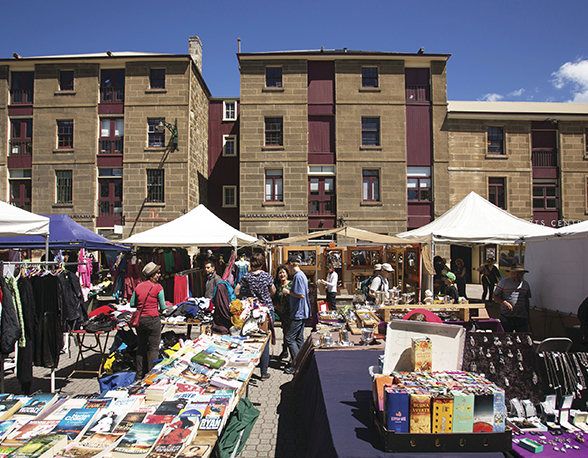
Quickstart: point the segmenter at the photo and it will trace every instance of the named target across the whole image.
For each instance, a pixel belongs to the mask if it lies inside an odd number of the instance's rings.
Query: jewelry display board
[[[527,333],[502,333],[468,332],[465,339],[463,365],[461,370],[484,374],[486,378],[505,390],[507,400],[514,398],[530,399],[535,405],[544,400],[544,382],[538,356],[536,355],[531,334]]]
[[[544,377],[545,389],[546,394],[556,394],[558,400],[557,405],[559,406],[564,396],[569,395],[573,395],[575,399],[573,408],[585,410],[586,402],[588,398],[588,387],[587,383],[588,377],[588,353],[582,352],[573,353],[569,352],[541,352],[538,356]]]

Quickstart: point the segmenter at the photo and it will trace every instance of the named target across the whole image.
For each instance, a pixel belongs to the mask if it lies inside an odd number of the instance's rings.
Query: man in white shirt
[[[380,274],[374,278],[370,285],[369,292],[370,299],[375,299],[376,295],[375,293],[379,291],[383,291],[387,293],[389,290],[389,284],[388,280],[394,270],[389,263],[384,263],[381,270]]]

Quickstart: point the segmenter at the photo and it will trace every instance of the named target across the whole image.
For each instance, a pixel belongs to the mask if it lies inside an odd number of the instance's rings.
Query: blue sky
[[[188,36],[197,34],[203,42],[203,75],[213,95],[219,97],[239,95],[239,77],[237,57],[237,37],[242,38],[242,52],[254,52],[315,49],[347,49],[395,52],[415,52],[424,45],[426,53],[450,53],[447,74],[449,100],[490,100],[552,102],[588,102],[588,2],[584,0],[563,0],[559,2],[539,0],[436,1],[422,0],[418,2],[388,0],[356,1],[346,0],[250,1],[155,1],[149,0],[112,2],[24,0],[3,5],[3,24],[0,30],[0,58],[11,58],[14,51],[25,57],[31,56],[116,51],[128,51],[188,54]]]

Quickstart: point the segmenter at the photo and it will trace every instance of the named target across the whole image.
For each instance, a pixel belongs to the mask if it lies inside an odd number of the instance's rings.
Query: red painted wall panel
[[[406,105],[406,125],[407,147],[407,166],[429,166],[432,164],[431,143],[431,114],[429,105]]]
[[[322,62],[308,61],[308,104],[334,104],[334,81],[335,77],[334,62]]]

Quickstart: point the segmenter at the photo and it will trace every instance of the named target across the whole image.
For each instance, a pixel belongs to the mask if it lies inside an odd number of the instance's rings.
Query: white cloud
[[[513,91],[508,94],[508,96],[514,96],[518,97],[522,95],[523,92],[525,92],[525,90],[524,88],[520,88],[520,89]]]
[[[504,98],[502,95],[495,93],[488,93],[477,100],[482,101],[490,101],[490,102],[502,100]]]
[[[581,103],[588,103],[588,60],[580,60],[580,59],[575,62],[568,62],[562,65],[556,72],[552,73],[554,80],[552,80],[553,85],[558,89],[564,88],[569,82],[572,86],[573,99],[569,100],[570,102]]]

